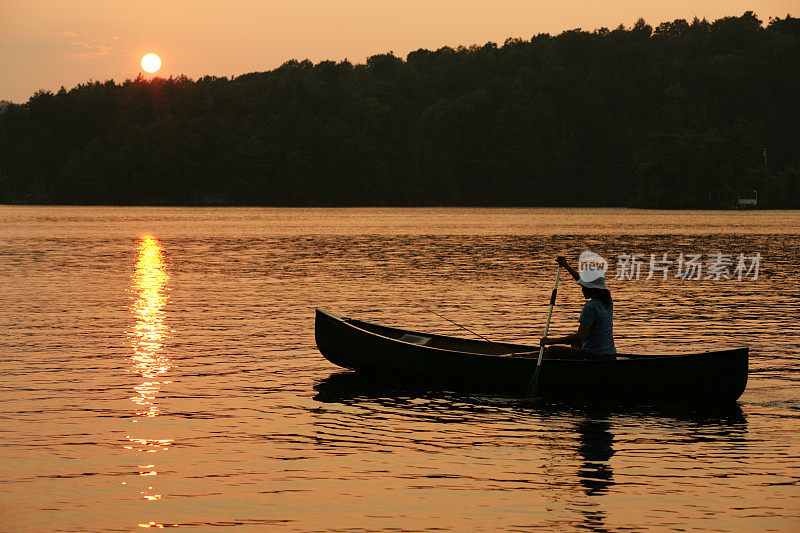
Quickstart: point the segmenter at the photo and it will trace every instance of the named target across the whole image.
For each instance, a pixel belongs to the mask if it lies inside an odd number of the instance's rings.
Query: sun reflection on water
[[[169,333],[165,320],[165,307],[168,301],[167,290],[168,275],[163,258],[163,250],[157,239],[149,234],[140,239],[136,268],[132,278],[132,292],[136,295],[132,308],[135,320],[131,334],[133,353],[131,357],[132,363],[131,371],[141,376],[142,381],[133,387],[136,394],[129,399],[136,407],[134,422],[152,420],[160,414],[157,399],[162,387],[172,381],[159,379],[171,369],[172,363],[168,356],[162,352],[163,344]],[[155,453],[168,450],[174,440],[169,438],[156,438],[127,435],[128,444],[123,448],[142,453]],[[139,465],[138,476],[158,476],[155,464]],[[154,494],[151,486],[140,492],[143,498],[149,501],[161,500],[161,494]],[[144,432],[152,428],[139,426],[138,430]]]
[[[133,333],[133,353],[134,370],[146,380],[134,387],[137,394],[130,400],[144,410],[137,411],[138,416],[156,417],[159,413],[155,400],[162,383],[156,379],[169,370],[171,363],[168,357],[161,353],[162,344],[168,333],[164,320],[164,308],[167,302],[166,285],[169,278],[164,265],[162,249],[155,237],[147,235],[141,238],[136,270],[133,276],[133,290],[138,296],[133,306],[133,310],[136,320]]]

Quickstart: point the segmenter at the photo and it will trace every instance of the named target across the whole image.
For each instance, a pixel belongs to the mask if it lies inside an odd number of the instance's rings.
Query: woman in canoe
[[[616,353],[613,335],[613,301],[610,293],[605,284],[604,272],[597,270],[587,269],[579,273],[569,265],[563,256],[558,256],[557,261],[559,265],[565,268],[581,287],[584,297],[588,300],[584,305],[578,320],[579,326],[576,332],[562,337],[545,337],[541,339],[540,344],[547,347],[543,357],[550,359],[587,359],[612,356]]]

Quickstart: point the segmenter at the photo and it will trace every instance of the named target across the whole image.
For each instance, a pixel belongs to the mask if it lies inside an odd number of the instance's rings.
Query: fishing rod
[[[420,308],[425,310],[453,324],[458,327],[467,331],[472,334],[477,336],[495,346],[505,351],[507,355],[519,355],[518,352],[511,351],[507,348],[468,328],[424,306],[417,304]],[[522,352],[525,353],[531,353],[529,352]]]

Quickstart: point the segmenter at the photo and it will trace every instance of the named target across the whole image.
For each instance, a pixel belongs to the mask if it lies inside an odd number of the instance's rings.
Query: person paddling
[[[559,256],[556,262],[566,269],[582,288],[583,296],[588,300],[584,305],[578,320],[579,326],[575,333],[560,337],[543,337],[540,341],[540,346],[548,346],[543,354],[545,359],[585,359],[613,357],[616,352],[613,335],[613,301],[610,293],[605,284],[604,272],[596,269],[586,269],[579,273],[568,264],[565,257]]]

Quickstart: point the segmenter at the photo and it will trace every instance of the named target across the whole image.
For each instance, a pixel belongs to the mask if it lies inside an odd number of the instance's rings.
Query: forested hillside
[[[4,203],[329,206],[358,205],[631,206],[669,208],[732,207],[737,197],[758,189],[759,207],[800,207],[800,18],[774,19],[765,24],[750,12],[712,22],[676,20],[651,27],[641,20],[631,28],[576,30],[477,46],[414,51],[404,59],[388,54],[371,56],[366,63],[289,61],[273,71],[246,74],[233,79],[213,77],[91,82],[55,93],[39,91],[25,104],[4,104],[0,113],[0,202]]]

